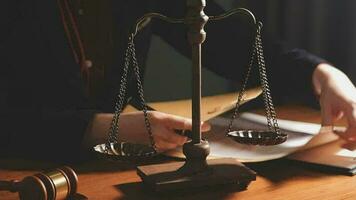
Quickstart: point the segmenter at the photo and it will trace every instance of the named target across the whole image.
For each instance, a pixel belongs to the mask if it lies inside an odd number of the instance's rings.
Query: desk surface
[[[121,164],[109,163],[102,161],[93,161],[74,166],[71,166],[79,173],[79,192],[92,199],[110,200],[111,199],[218,199],[246,199],[251,200],[272,199],[276,200],[280,199],[311,200],[321,200],[356,199],[356,176],[353,177],[322,172],[307,168],[301,166],[282,159],[273,161],[253,164],[248,166],[258,173],[257,180],[251,183],[247,190],[239,192],[235,192],[227,189],[210,189],[206,191],[192,192],[184,194],[175,194],[164,196],[156,196],[153,194],[149,194],[141,188],[140,180],[136,173],[134,164]],[[37,172],[47,168],[55,167],[53,164],[28,161],[12,160],[2,160],[0,163],[0,180],[22,179],[23,177]],[[282,107],[276,110],[280,118],[313,122],[319,122],[320,118],[318,112],[301,107],[294,106],[292,107]],[[0,192],[0,199],[9,200],[18,198],[16,194],[5,192]]]

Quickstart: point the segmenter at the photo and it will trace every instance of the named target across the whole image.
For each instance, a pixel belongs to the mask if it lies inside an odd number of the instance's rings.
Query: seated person
[[[112,43],[108,42],[114,53],[112,64],[108,64],[102,73],[93,61],[93,67],[86,59],[81,39],[78,35],[73,5],[64,0],[52,1],[28,0],[5,0],[0,9],[1,18],[0,49],[1,62],[0,73],[0,138],[0,152],[4,155],[35,155],[42,158],[68,159],[69,157],[78,159],[82,148],[105,142],[112,118],[113,109],[121,77],[128,32],[137,18],[150,11],[160,11],[173,17],[184,16],[185,1],[159,1],[155,3],[132,0],[123,4],[119,1],[110,2],[114,24]],[[284,50],[280,44],[266,41],[265,46],[267,66],[270,73],[282,75],[271,81],[273,97],[282,97],[291,92],[308,94],[312,97],[312,84],[316,94],[320,97],[323,125],[331,125],[342,116],[346,116],[349,122],[347,131],[339,134],[345,139],[355,141],[356,114],[355,109],[356,91],[354,86],[345,74],[323,60],[300,49]],[[226,20],[226,22],[207,25],[208,38],[203,49],[203,62],[204,66],[228,79],[235,80],[248,62],[253,36],[243,21]],[[150,112],[149,117],[152,124],[152,131],[159,152],[184,144],[188,138],[176,134],[173,129],[191,129],[191,120],[158,112]],[[182,53],[189,56],[189,46],[184,38],[185,31],[182,27],[175,29],[167,29],[163,23],[153,22],[145,27],[135,40],[139,65],[144,68],[150,37],[154,32]],[[141,112],[122,114],[119,123],[120,140],[147,143],[147,136]],[[205,11],[211,16],[222,12],[221,8],[210,1]],[[135,83],[130,76],[129,94],[135,93]],[[228,51],[223,55],[218,55],[215,51],[223,47]],[[224,26],[234,27],[233,31],[225,31]],[[203,131],[209,130],[209,125],[203,123]],[[293,76],[286,75],[293,71]],[[291,88],[285,89],[286,84]]]

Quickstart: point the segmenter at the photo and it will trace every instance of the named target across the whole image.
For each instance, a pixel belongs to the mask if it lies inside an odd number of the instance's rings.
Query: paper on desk
[[[225,94],[211,96],[202,97],[201,102],[202,107],[201,114],[201,120],[206,121],[222,114],[234,108],[237,100],[238,93],[229,93]],[[191,118],[192,107],[192,103],[191,99],[182,99],[184,100],[179,100],[159,102],[154,102],[148,103],[148,105],[158,111],[183,117],[187,118]],[[253,88],[245,91],[241,105],[255,98],[260,95],[262,91],[261,88]],[[127,106],[123,112],[132,112],[137,110],[133,107]]]
[[[356,150],[350,151],[352,150],[346,149],[343,149],[339,150],[336,154],[337,156],[350,157],[355,158],[356,160]]]
[[[320,145],[320,143],[327,143],[338,138],[330,132],[323,132],[319,133],[321,126],[318,124],[285,120],[278,120],[279,126],[284,132],[288,134],[288,140],[284,143],[274,146],[258,146],[246,145],[237,143],[225,136],[226,128],[229,122],[229,119],[221,117],[217,117],[209,121],[212,126],[212,130],[203,136],[209,141],[210,147],[210,157],[229,157],[236,158],[242,162],[258,162],[280,158],[288,155],[307,146],[311,147],[312,146]],[[266,129],[266,118],[261,115],[250,113],[242,113],[238,119],[236,119],[233,125],[233,129]],[[183,156],[180,149],[175,151],[167,153],[172,156]]]

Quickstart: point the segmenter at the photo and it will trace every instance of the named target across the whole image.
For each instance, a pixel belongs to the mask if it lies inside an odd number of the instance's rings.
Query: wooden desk
[[[277,200],[279,199],[284,200],[289,199],[294,200],[334,200],[345,199],[356,200],[356,176],[354,177],[316,171],[285,160],[277,160],[249,165],[249,166],[259,174],[257,180],[251,183],[248,190],[240,192],[232,191],[228,189],[218,188],[220,189],[213,188],[203,191],[192,192],[184,194],[174,194],[163,196],[158,196],[150,194],[141,188],[140,180],[136,173],[134,164],[121,164],[109,163],[102,161],[93,161],[74,166],[71,166],[79,173],[79,192],[86,195],[90,199],[108,200],[115,199],[186,199],[224,199],[261,200],[270,199]],[[8,161],[0,161],[0,179],[19,179],[47,168],[56,167],[52,164],[24,161]],[[276,110],[280,118],[314,122],[320,122],[319,113],[303,107],[294,106],[292,107],[282,107]],[[0,192],[0,199],[8,200],[17,199],[17,195],[6,192]]]

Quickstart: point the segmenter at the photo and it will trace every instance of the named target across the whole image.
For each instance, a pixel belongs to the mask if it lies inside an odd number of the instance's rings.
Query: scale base
[[[234,159],[228,158],[216,159],[207,160],[207,168],[198,172],[193,172],[194,169],[191,170],[183,167],[186,162],[180,162],[142,166],[137,168],[137,172],[146,187],[156,192],[162,192],[176,190],[187,190],[222,185],[229,185],[234,184],[238,190],[242,190],[246,189],[250,182],[256,180],[256,173]]]

